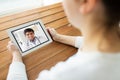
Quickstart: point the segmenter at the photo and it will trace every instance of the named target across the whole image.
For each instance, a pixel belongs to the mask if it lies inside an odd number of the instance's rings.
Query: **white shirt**
[[[34,47],[43,43],[44,41],[45,43],[48,39],[47,40],[46,36],[35,36],[34,40],[33,41],[27,40],[23,45],[21,48],[22,48],[22,51],[25,51]]]
[[[61,62],[57,64],[49,70],[45,70],[41,72],[40,71],[39,77],[35,80],[120,80],[120,53],[113,54],[107,53],[108,54],[104,53],[97,52],[93,53],[84,53],[79,50],[75,55],[71,57],[66,61],[65,62]],[[7,80],[27,80],[27,77],[25,72],[25,68],[24,64],[17,62],[15,62],[11,64]],[[79,37],[79,39],[77,36],[76,43],[76,47],[80,47],[81,43],[82,44],[83,39]],[[80,45],[78,45],[79,43]],[[14,70],[14,74],[13,72]]]

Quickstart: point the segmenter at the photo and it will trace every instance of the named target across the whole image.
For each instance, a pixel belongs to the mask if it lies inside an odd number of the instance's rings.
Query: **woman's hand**
[[[18,49],[13,43],[14,42],[9,41],[8,44],[8,46],[7,47],[10,52],[11,53],[12,53],[13,58],[13,62],[22,62],[22,57]]]
[[[58,42],[70,45],[75,47],[75,43],[76,37],[74,36],[70,36],[62,35],[56,32],[57,31],[53,28],[49,28],[49,26],[47,29],[48,31],[51,35],[53,39],[54,40]]]
[[[13,53],[14,52],[19,52],[18,48],[17,48],[11,40],[10,42],[9,40],[8,45],[7,47],[9,51]]]
[[[47,29],[49,33],[50,33],[52,37],[55,41],[59,40],[60,36],[59,37],[60,33],[59,35],[56,30],[53,28],[48,27]]]

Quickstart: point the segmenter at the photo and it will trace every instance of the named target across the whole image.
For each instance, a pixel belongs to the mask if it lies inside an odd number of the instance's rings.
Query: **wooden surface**
[[[10,40],[7,33],[6,34],[6,30],[12,27],[14,27],[21,24],[31,21],[36,20],[42,20],[46,27],[52,27],[56,29],[60,34],[71,35],[76,35],[76,36],[80,35],[80,32],[76,29],[70,26],[68,26],[69,23],[66,17],[63,9],[61,3],[58,3],[56,4],[44,7],[31,10],[20,13],[15,14],[8,16],[0,18],[0,80],[6,80],[6,78],[8,71],[9,66],[11,62],[11,55],[8,51],[6,47],[9,40]],[[65,60],[71,56],[75,53],[76,53],[77,49],[74,48],[70,46],[56,42],[55,41],[43,47],[23,57],[24,62],[26,66],[28,76],[29,80],[35,80],[37,77],[40,71],[44,70],[45,69],[49,69],[53,66],[60,61],[64,61]]]

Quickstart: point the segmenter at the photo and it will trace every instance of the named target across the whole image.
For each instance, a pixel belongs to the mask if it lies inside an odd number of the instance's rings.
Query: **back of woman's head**
[[[109,26],[110,29],[110,25],[112,28],[112,26],[119,25],[120,17],[120,0],[102,0],[103,4],[105,7],[106,14],[107,20],[106,24]]]

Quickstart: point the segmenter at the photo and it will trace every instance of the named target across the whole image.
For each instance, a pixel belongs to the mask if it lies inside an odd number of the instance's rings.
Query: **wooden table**
[[[9,40],[10,40],[7,33],[6,32],[7,29],[11,27],[15,27],[16,26],[30,21],[42,19],[42,20],[46,27],[52,27],[54,28],[61,34],[76,36],[80,35],[80,32],[76,29],[71,26],[67,26],[69,25],[69,23],[67,19],[63,9],[60,2],[56,4],[44,7],[31,10],[15,14],[0,18],[0,80],[6,80],[6,77],[8,72],[9,66],[11,62],[11,55],[8,51],[6,47]],[[57,63],[61,61],[63,61],[67,59],[71,56],[76,53],[77,49],[73,47],[63,44],[59,43],[54,41],[54,42],[51,43],[23,57],[23,60],[26,66],[28,76],[29,80],[35,80],[37,77],[40,71],[44,70],[45,69],[49,69]]]

